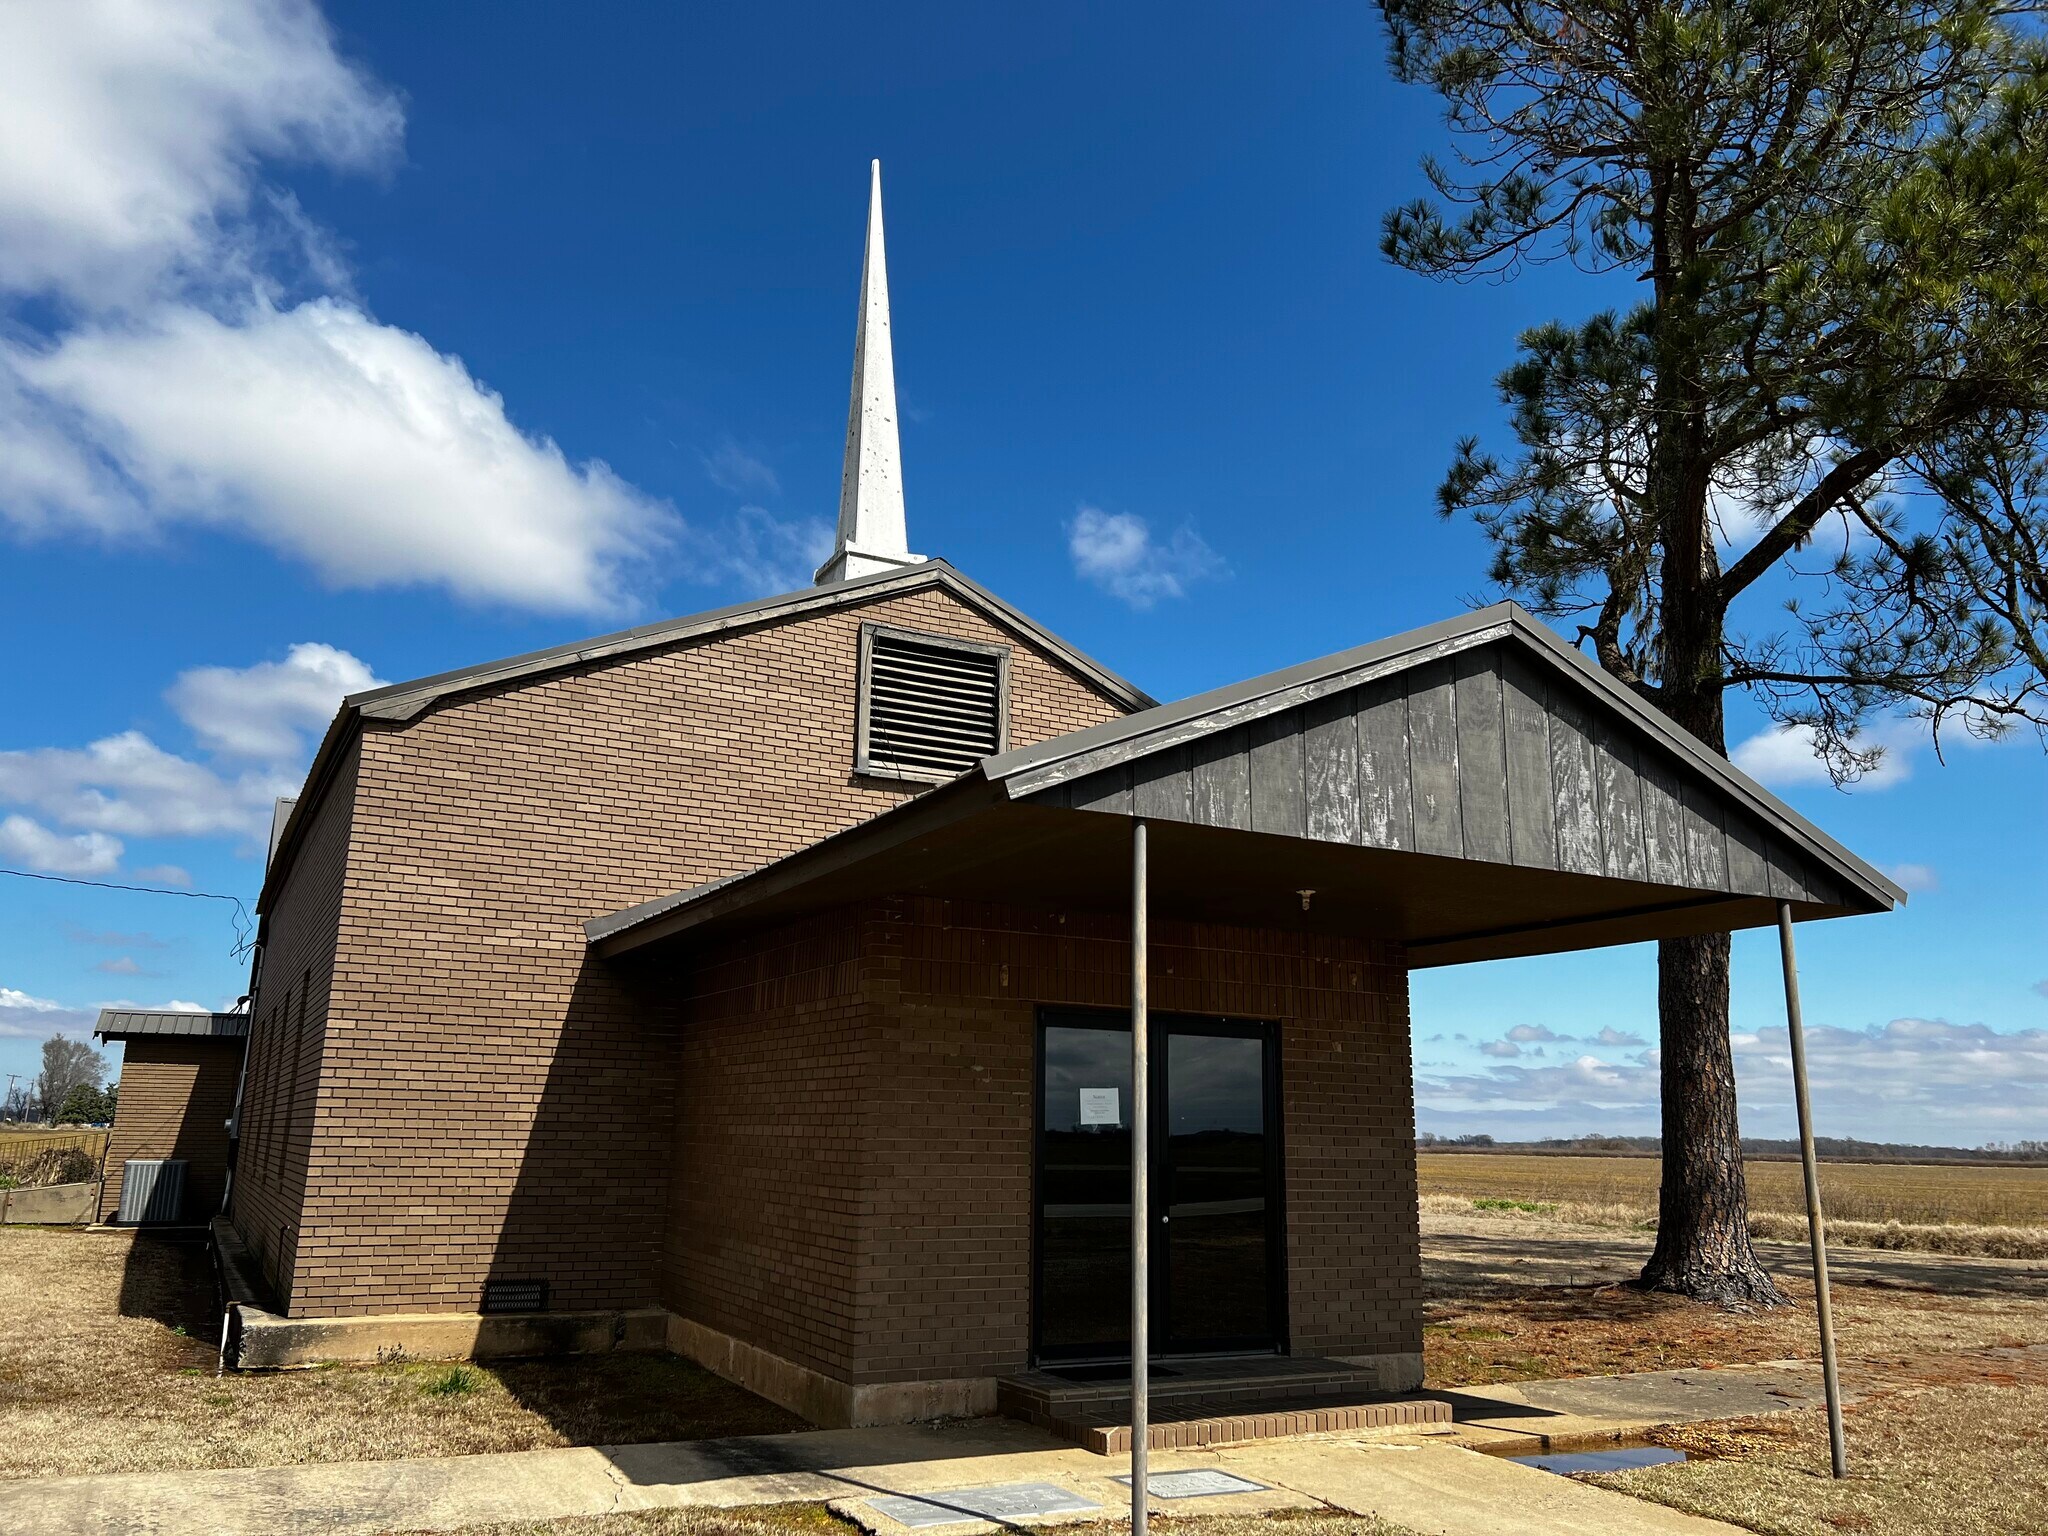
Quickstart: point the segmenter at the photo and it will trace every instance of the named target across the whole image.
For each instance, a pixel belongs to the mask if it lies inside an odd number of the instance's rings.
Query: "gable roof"
[[[282,826],[273,828],[273,849],[256,909],[267,912],[289,870],[306,821],[320,802],[322,790],[352,735],[364,720],[408,722],[447,699],[482,690],[518,686],[596,662],[613,661],[827,611],[879,601],[929,589],[941,589],[1041,651],[1128,710],[1151,709],[1156,701],[1137,687],[940,559],[929,559],[914,566],[684,616],[348,695],[316,752],[303,790]]]
[[[1592,664],[1517,605],[1506,603],[987,759],[952,785],[752,872],[587,923],[599,952],[616,953],[746,911],[793,911],[853,892],[1060,893],[1073,900],[1115,892],[1128,839],[1082,811],[1143,818],[1166,834],[1154,849],[1185,853],[1188,881],[1155,878],[1154,891],[1217,920],[1250,921],[1280,898],[1316,887],[1321,922],[1391,924],[1429,964],[1771,922],[1782,898],[1803,918],[1890,910],[1903,890]],[[1238,891],[1223,891],[1219,859],[1242,859]]]

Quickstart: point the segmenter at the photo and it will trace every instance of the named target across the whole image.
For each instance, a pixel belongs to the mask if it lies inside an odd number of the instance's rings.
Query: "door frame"
[[[1290,1354],[1285,1136],[1283,1117],[1281,1028],[1279,1020],[1153,1011],[1149,1012],[1150,1128],[1154,1223],[1149,1276],[1155,1359]],[[1158,1179],[1166,1167],[1170,1121],[1167,1036],[1174,1033],[1260,1039],[1263,1045],[1268,1233],[1268,1308],[1273,1330],[1271,1342],[1195,1341],[1185,1349],[1166,1332],[1170,1301],[1170,1249],[1156,1231],[1170,1210],[1170,1194]],[[1042,1198],[1046,1025],[1130,1032],[1130,1009],[1040,1004],[1034,1008],[1031,1119],[1029,1357],[1033,1367],[1058,1368],[1129,1361],[1128,1341],[1120,1353],[1054,1350],[1049,1356],[1042,1345],[1043,1287]]]

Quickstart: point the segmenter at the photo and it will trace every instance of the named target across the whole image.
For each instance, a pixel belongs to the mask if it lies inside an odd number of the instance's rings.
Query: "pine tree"
[[[1500,382],[1517,447],[1501,457],[1461,442],[1439,494],[1444,515],[1474,514],[1492,539],[1496,582],[1570,629],[1603,667],[1716,751],[1726,752],[1724,698],[1745,688],[1783,725],[1802,728],[1839,782],[1876,764],[1864,725],[1885,710],[1992,735],[2048,716],[2048,545],[2042,427],[2048,423],[2048,57],[2021,25],[2022,7],[1986,0],[1880,5],[1844,0],[1381,0],[1395,76],[1441,94],[1457,155],[1424,166],[1436,194],[1387,215],[1383,250],[1397,263],[1435,277],[1511,276],[1531,261],[1572,260],[1611,293],[1631,278],[1632,307],[1529,330]],[[1733,1306],[1783,1300],[1750,1248],[1728,1024],[1730,942],[1721,936],[1664,941],[1658,955],[1664,1169],[1657,1244],[1641,1283]]]

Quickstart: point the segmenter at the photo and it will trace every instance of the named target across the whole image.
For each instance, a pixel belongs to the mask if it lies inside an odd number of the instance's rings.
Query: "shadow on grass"
[[[520,1406],[540,1417],[573,1444],[621,1444],[778,1434],[812,1427],[799,1417],[687,1361],[666,1353],[621,1352],[612,1354],[474,1363],[471,1367],[497,1380]]]
[[[121,1316],[156,1321],[179,1340],[177,1365],[217,1364],[221,1313],[212,1262],[205,1236],[191,1233],[159,1235],[137,1229],[123,1270],[117,1306]]]

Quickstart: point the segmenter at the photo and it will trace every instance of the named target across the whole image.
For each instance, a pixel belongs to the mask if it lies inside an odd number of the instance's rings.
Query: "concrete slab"
[[[1347,1446],[1348,1456],[1325,1444],[1306,1442],[1289,1445],[1274,1444],[1219,1453],[1222,1467],[1281,1484],[1349,1513],[1376,1516],[1428,1536],[1611,1536],[1738,1536],[1738,1527],[1696,1517],[1502,1459],[1452,1446],[1377,1442]]]
[[[1454,1426],[1424,1437],[1442,1443],[1511,1454],[1571,1448],[1629,1439],[1654,1426],[1766,1414],[1817,1405],[1825,1400],[1819,1370],[1799,1362],[1783,1362],[1772,1366],[1661,1372],[1469,1387],[1438,1393],[1452,1403]]]
[[[827,1501],[868,1528],[892,1536],[903,1531],[873,1500],[1033,1482],[1048,1484],[1109,1513],[1128,1503],[1128,1491],[1112,1479],[1123,1467],[1022,1424],[986,1420],[960,1424],[832,1431],[728,1440],[381,1462],[36,1480],[0,1484],[0,1528],[13,1536],[367,1536],[396,1530],[448,1530],[494,1521],[596,1515],[625,1510]],[[1373,1511],[1433,1536],[1497,1536],[1506,1510],[1527,1536],[1703,1536],[1729,1528],[1683,1518],[1618,1495],[1465,1450],[1329,1437],[1204,1451],[1154,1453],[1157,1473],[1212,1468],[1264,1485],[1264,1492],[1175,1499],[1173,1513],[1261,1512],[1326,1504],[1349,1511]],[[977,1521],[942,1527],[951,1536],[995,1527]],[[1032,1517],[1032,1524],[1091,1517],[1093,1512]]]

